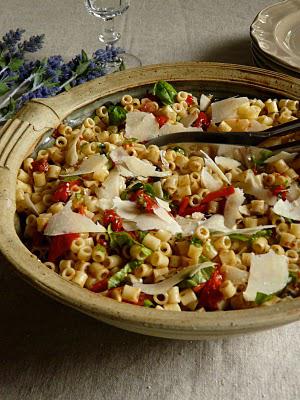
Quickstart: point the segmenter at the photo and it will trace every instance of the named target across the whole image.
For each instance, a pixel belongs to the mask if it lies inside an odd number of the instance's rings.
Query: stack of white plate
[[[257,16],[251,25],[250,32],[252,42],[251,45],[253,60],[258,67],[270,69],[300,78],[300,0],[285,0],[270,6],[262,10]]]

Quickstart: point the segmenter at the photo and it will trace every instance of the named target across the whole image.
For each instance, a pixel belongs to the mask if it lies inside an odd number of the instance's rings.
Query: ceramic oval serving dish
[[[14,222],[15,212],[15,193],[17,172],[24,158],[30,154],[41,140],[45,141],[50,132],[63,121],[75,125],[79,123],[95,109],[109,100],[114,101],[120,99],[123,93],[138,95],[143,93],[157,81],[162,79],[174,83],[178,89],[191,91],[195,93],[202,91],[212,93],[219,97],[228,97],[235,94],[254,96],[261,98],[276,97],[284,97],[294,99],[300,99],[300,80],[281,74],[252,67],[227,64],[189,62],[185,63],[156,65],[120,72],[85,84],[73,89],[69,92],[50,99],[35,100],[27,104],[13,120],[8,121],[1,131],[0,148],[0,206],[3,211],[0,215],[0,249],[19,274],[31,284],[46,294],[97,319],[118,327],[143,334],[178,339],[207,339],[249,333],[282,325],[300,319],[300,298],[271,306],[237,311],[197,313],[166,311],[162,312],[119,302],[91,292],[65,280],[45,267],[23,244],[17,234]]]

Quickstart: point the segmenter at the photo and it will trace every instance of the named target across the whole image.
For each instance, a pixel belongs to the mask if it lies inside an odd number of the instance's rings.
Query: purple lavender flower
[[[11,30],[4,35],[1,42],[0,43],[0,49],[1,53],[3,51],[14,52],[16,44],[21,40],[22,36],[22,34],[26,31],[21,29],[14,30],[16,31]]]
[[[28,52],[33,53],[37,51],[42,48],[44,40],[45,35],[43,34],[41,35],[34,35],[29,38],[29,40],[26,40],[18,45],[18,49],[20,53]]]

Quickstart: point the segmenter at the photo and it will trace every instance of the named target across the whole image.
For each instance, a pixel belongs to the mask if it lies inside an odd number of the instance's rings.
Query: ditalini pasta
[[[117,105],[99,107],[92,116],[87,118],[76,129],[61,123],[53,134],[55,141],[52,146],[39,151],[36,158],[25,159],[17,175],[16,208],[24,223],[23,238],[29,249],[50,269],[64,279],[102,296],[145,307],[171,311],[208,311],[238,309],[273,304],[300,295],[300,214],[299,161],[296,154],[261,152],[261,156],[252,160],[251,168],[230,157],[210,154],[208,146],[207,151],[198,151],[171,145],[161,149],[153,145],[147,147],[144,142],[157,136],[179,131],[217,131],[222,132],[260,130],[295,119],[299,116],[299,102],[287,99],[265,101],[243,97],[214,101],[212,96],[202,95],[198,100],[193,94],[183,91],[178,92],[167,82],[156,82],[152,94],[139,99],[125,93]]]

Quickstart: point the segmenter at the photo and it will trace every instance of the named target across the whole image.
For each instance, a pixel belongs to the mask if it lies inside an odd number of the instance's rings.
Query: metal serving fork
[[[204,143],[227,144],[245,146],[256,146],[275,149],[282,149],[298,145],[300,149],[300,119],[298,119],[287,123],[273,127],[265,131],[257,132],[230,132],[226,133],[204,132],[179,132],[157,137],[147,142],[145,146],[153,145],[164,146],[170,143],[174,144],[177,143]]]

